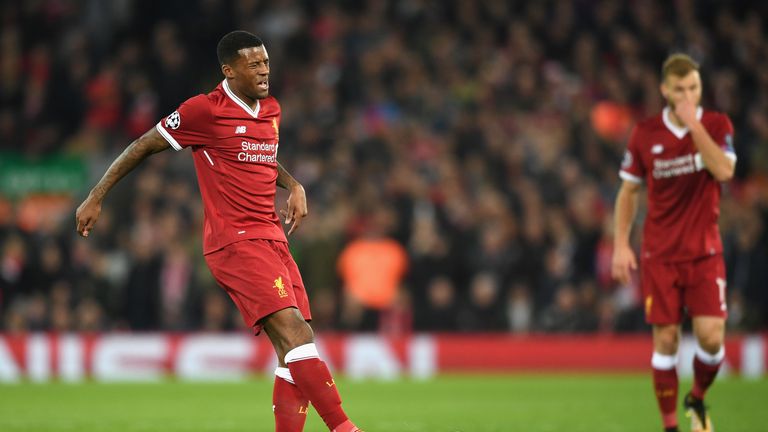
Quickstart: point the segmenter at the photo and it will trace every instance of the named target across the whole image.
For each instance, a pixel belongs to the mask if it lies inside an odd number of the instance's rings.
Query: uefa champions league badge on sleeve
[[[632,166],[633,159],[630,151],[625,151],[624,157],[622,161],[621,168],[626,169]]]
[[[166,119],[165,122],[165,126],[175,130],[180,126],[180,115],[178,111],[175,111],[169,115]]]

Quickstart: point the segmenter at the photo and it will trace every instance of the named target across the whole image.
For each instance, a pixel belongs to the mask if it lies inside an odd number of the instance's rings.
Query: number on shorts
[[[723,278],[716,278],[716,284],[718,285],[720,302],[721,304],[721,308],[724,312],[726,309],[726,304],[725,291],[727,283]]]

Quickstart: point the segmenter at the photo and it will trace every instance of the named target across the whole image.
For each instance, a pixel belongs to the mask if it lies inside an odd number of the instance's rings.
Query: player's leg
[[[275,371],[275,379],[273,391],[273,409],[275,420],[276,432],[302,432],[304,427],[309,406],[309,401],[303,394],[295,384],[288,368],[281,364]]]
[[[281,367],[285,366],[289,370],[293,380],[302,394],[306,396],[331,431],[336,432],[354,432],[359,430],[349,419],[341,407],[341,399],[334,380],[326,364],[320,358],[314,343],[313,333],[311,328],[297,308],[288,308],[276,312],[263,319],[262,324],[274,347],[281,361]]]
[[[666,431],[676,431],[678,423],[677,416],[677,406],[679,382],[676,368],[678,359],[677,355],[680,337],[680,326],[675,324],[653,325],[653,338],[654,352],[652,358],[653,381],[655,393],[663,424]]]
[[[693,317],[694,332],[697,342],[693,363],[694,375],[693,389],[686,395],[683,402],[687,416],[691,418],[691,430],[695,432],[707,432],[712,430],[712,423],[704,403],[704,395],[713,382],[720,368],[725,354],[723,346],[724,336],[725,320],[717,317]]]
[[[685,396],[684,405],[691,420],[692,431],[711,431],[712,425],[703,401],[707,390],[712,385],[725,357],[724,340],[725,334],[726,300],[725,268],[722,256],[716,255],[689,264],[685,294],[685,303],[693,320],[693,329],[697,344],[693,361],[694,383],[691,391]]]
[[[281,261],[280,249],[271,242],[263,240],[249,240],[234,243],[216,252],[205,256],[209,268],[219,284],[226,290],[239,310],[245,323],[253,325],[257,335],[262,329],[261,320],[273,312],[290,308],[294,311],[297,303],[292,290],[285,288],[291,286],[290,274]],[[305,423],[308,404],[308,400],[296,385],[290,372],[283,361],[284,353],[280,357],[280,365],[277,369],[273,393],[273,409],[277,432],[301,432]]]
[[[725,330],[725,319],[717,317],[702,317],[693,317],[693,328],[697,343],[694,359],[694,383],[691,394],[698,399],[704,399],[705,393],[714,380],[719,370],[725,356],[724,342]]]
[[[646,321],[653,326],[653,338],[654,352],[651,359],[654,390],[665,431],[678,431],[677,413],[678,381],[677,369],[678,351],[680,336],[680,325],[682,314],[682,297],[678,285],[678,279],[677,268],[673,264],[641,262],[641,282],[645,300],[645,309]]]
[[[279,253],[281,262],[287,270],[291,284],[289,290],[298,311],[293,309],[292,313],[282,313],[275,317],[271,317],[275,322],[280,319],[286,319],[286,323],[279,325],[280,329],[269,334],[276,348],[281,365],[286,365],[303,394],[307,396],[330,429],[338,431],[352,431],[359,430],[348,420],[341,407],[341,400],[334,381],[325,363],[321,361],[314,346],[312,328],[305,322],[311,320],[309,301],[299,270],[285,243],[275,244],[275,250]],[[285,330],[288,336],[273,338],[272,334],[279,336],[280,330]]]

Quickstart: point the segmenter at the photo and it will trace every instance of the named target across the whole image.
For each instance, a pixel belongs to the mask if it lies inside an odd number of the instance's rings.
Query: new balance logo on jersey
[[[170,128],[174,130],[178,129],[180,125],[180,115],[178,111],[175,111],[169,115],[166,119],[165,122],[165,126]]]
[[[651,149],[651,153],[655,155],[660,154],[663,152],[664,148],[662,144],[654,144]]]
[[[246,133],[246,126],[236,126],[235,131],[236,134],[242,134]]]

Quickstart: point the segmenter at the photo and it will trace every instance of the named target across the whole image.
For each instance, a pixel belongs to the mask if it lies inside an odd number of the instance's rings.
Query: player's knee
[[[703,335],[698,338],[698,343],[702,350],[710,354],[715,354],[719,352],[723,345],[723,340],[722,335],[718,332],[713,332]]]
[[[660,341],[656,343],[655,351],[659,352],[659,353],[668,355],[672,355],[677,353],[679,344],[676,340],[670,339],[668,340]]]
[[[314,336],[311,328],[295,309],[290,308],[275,313],[269,316],[264,322],[265,328],[278,354],[287,352],[299,346],[313,342]]]
[[[654,348],[658,353],[671,355],[677,353],[679,344],[679,330],[675,327],[665,327],[667,328],[657,329],[654,333]]]
[[[308,344],[313,342],[314,336],[310,326],[305,321],[301,320],[301,321],[292,323],[290,329],[286,334],[283,345],[286,352],[303,345]]]
[[[695,332],[698,344],[701,349],[706,352],[712,354],[719,352],[723,345],[724,341],[724,323],[720,322],[701,322],[694,323]]]

